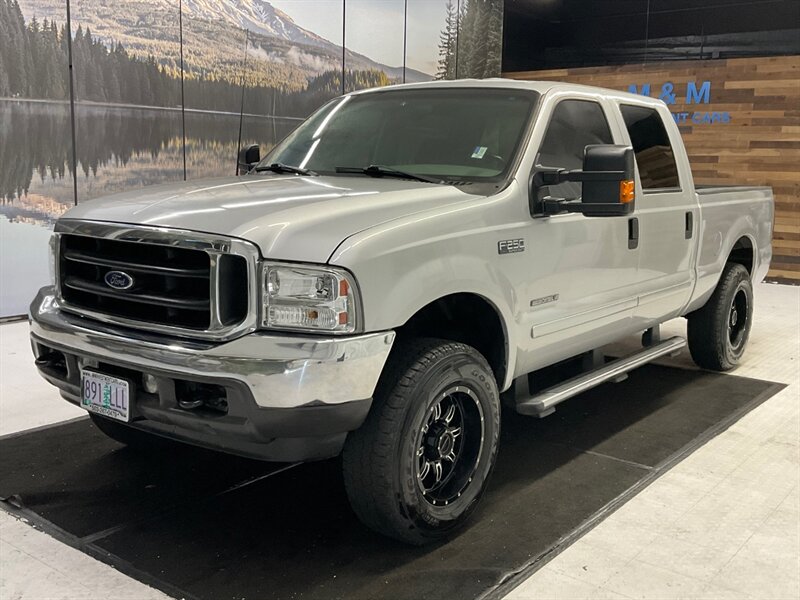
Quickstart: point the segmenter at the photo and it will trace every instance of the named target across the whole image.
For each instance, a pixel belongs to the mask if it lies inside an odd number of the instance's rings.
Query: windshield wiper
[[[268,165],[263,165],[255,167],[252,171],[259,172],[264,172],[266,171],[278,173],[292,173],[305,176],[314,176],[318,174],[313,171],[280,163],[273,163]]]
[[[335,167],[336,173],[355,173],[364,174],[373,177],[395,177],[429,183],[439,184],[443,183],[442,181],[415,174],[380,165],[371,165],[365,168],[361,167]]]

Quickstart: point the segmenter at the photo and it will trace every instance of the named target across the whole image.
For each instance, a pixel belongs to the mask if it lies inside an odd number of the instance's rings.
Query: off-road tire
[[[479,502],[495,463],[500,429],[500,405],[498,389],[492,370],[483,356],[475,349],[465,344],[436,339],[418,339],[396,343],[377,387],[370,413],[362,426],[348,436],[343,453],[344,482],[352,508],[363,523],[375,531],[413,545],[421,545],[439,540],[451,534],[464,523]],[[439,460],[440,466],[435,472],[420,467],[431,447],[441,453],[441,445],[436,445],[432,431],[441,431],[444,421],[430,422],[445,402],[461,406],[464,427],[459,456],[450,463]],[[425,494],[420,471],[429,472],[428,478],[447,481],[442,475],[442,464],[452,464],[448,485],[442,485],[438,501]],[[467,452],[469,439],[482,441],[479,449]],[[453,495],[453,500],[442,499],[449,493]],[[438,439],[445,442],[443,433]]]
[[[736,263],[727,263],[715,290],[705,305],[701,308],[688,315],[687,333],[690,352],[695,363],[702,368],[718,371],[727,371],[737,366],[744,352],[749,337],[753,312],[753,290],[749,273],[745,267]]]

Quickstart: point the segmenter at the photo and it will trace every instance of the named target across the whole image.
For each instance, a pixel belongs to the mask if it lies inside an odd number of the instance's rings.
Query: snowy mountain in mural
[[[217,0],[186,0],[183,4],[184,13],[210,20],[218,20],[228,22],[255,33],[271,36],[297,43],[315,45],[323,47],[332,45],[329,41],[297,25],[291,17],[274,7],[268,2],[261,0],[234,0],[230,2],[221,2]]]
[[[239,81],[241,77],[245,30],[249,32],[248,77],[254,84],[275,85],[292,90],[302,89],[308,80],[323,73],[341,69],[342,47],[298,25],[291,17],[264,0],[186,0],[182,3],[184,36],[184,59],[187,72],[202,76],[212,74],[216,78]],[[107,46],[119,43],[131,54],[143,57],[154,56],[161,65],[171,71],[179,70],[178,4],[171,0],[116,0],[112,2],[93,0],[71,0],[73,30],[79,25]],[[361,54],[347,50],[348,69],[383,72],[391,80],[400,80],[403,75],[402,65],[385,65]],[[21,0],[20,6],[28,21],[33,15],[63,21],[64,0]],[[431,79],[432,75],[407,68],[406,80],[411,82]],[[336,18],[340,15],[337,3],[332,3]]]

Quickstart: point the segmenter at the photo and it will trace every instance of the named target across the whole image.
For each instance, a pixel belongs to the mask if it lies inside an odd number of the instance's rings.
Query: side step
[[[623,380],[626,373],[662,356],[679,352],[687,343],[685,338],[676,336],[657,343],[631,355],[610,362],[598,368],[568,380],[534,395],[517,401],[516,408],[517,412],[524,415],[544,417],[552,413],[556,405],[565,400],[610,380]]]

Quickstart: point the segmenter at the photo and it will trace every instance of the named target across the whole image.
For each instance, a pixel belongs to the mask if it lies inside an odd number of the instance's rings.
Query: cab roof
[[[510,89],[531,90],[543,95],[552,92],[567,92],[572,91],[595,94],[619,99],[629,103],[654,104],[661,104],[660,100],[636,94],[594,86],[555,81],[531,81],[500,78],[437,80],[425,82],[402,84],[356,91],[347,95],[357,95],[403,89],[434,89],[438,88],[449,89],[468,88],[491,89]]]

